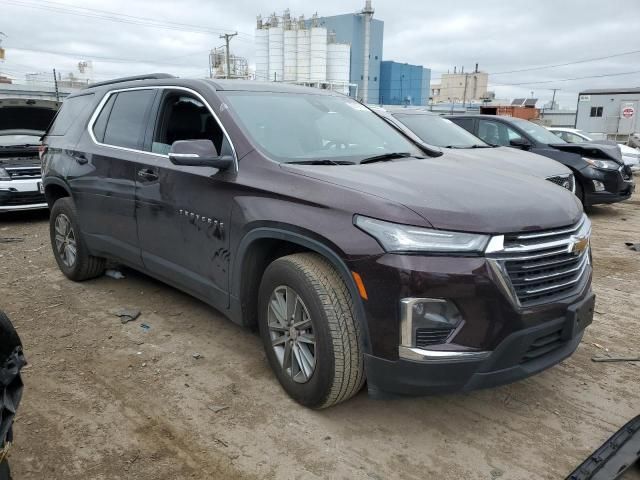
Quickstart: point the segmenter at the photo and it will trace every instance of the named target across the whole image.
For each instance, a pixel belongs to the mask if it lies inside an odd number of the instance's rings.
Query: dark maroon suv
[[[366,381],[371,394],[421,394],[467,390],[510,382],[546,369],[572,354],[591,320],[595,298],[591,292],[590,224],[574,194],[552,183],[517,173],[476,170],[417,145],[357,101],[325,91],[275,83],[240,81],[185,80],[158,74],[97,84],[67,98],[44,140],[43,167],[46,198],[51,208],[51,240],[56,261],[66,277],[79,282],[102,274],[107,258],[137,269],[202,299],[239,324],[259,328],[271,366],[286,391],[301,404],[316,408],[328,407],[355,395]]]

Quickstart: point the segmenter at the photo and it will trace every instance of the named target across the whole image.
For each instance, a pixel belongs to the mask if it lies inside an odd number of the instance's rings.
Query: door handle
[[[71,154],[75,161],[80,164],[84,165],[88,163],[88,159],[86,157],[83,153],[76,151],[72,151]]]
[[[156,172],[150,169],[141,169],[137,172],[138,176],[148,181],[153,181],[158,180],[159,176]]]

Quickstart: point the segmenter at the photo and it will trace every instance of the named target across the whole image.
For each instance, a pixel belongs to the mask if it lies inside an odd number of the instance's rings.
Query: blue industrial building
[[[330,31],[334,31],[337,43],[349,43],[351,47],[350,74],[350,83],[358,84],[358,92],[350,92],[359,99],[362,98],[362,92],[364,76],[364,47],[365,15],[355,13],[318,18],[318,26],[325,27]],[[383,44],[384,22],[376,19],[371,19],[370,40],[368,98],[369,103],[374,103],[379,99],[380,72],[383,50]],[[308,21],[309,26],[311,21]]]
[[[431,70],[418,65],[414,65],[392,61],[381,61],[380,77],[379,103],[389,105],[427,105],[430,93],[430,84]]]

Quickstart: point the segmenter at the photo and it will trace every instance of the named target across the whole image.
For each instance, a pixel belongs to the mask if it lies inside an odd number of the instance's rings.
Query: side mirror
[[[212,141],[204,138],[199,140],[182,140],[174,142],[169,153],[169,158],[172,163],[176,165],[189,166],[207,166],[223,170],[227,169],[233,165],[233,156],[229,155],[219,155]]]
[[[523,138],[517,138],[510,140],[510,146],[517,148],[519,148],[525,150],[529,149],[531,146],[530,142]]]

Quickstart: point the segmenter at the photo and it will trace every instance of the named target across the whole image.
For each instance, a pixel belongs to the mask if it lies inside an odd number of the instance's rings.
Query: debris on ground
[[[145,323],[143,323],[139,326],[146,332],[149,331],[151,327],[151,326]]]
[[[195,359],[199,359],[202,358],[202,355],[198,353],[195,353],[191,356]]]
[[[122,325],[127,323],[137,319],[141,315],[141,311],[137,309],[120,308],[114,311],[113,310],[113,314],[120,317]]]
[[[21,237],[0,237],[0,243],[12,243],[23,242],[25,238]]]
[[[229,408],[228,406],[209,405],[208,404],[207,408],[215,413],[218,413]]]
[[[640,356],[634,357],[620,357],[600,356],[596,356],[592,357],[592,362],[600,362],[605,363],[612,362],[610,363],[619,362],[640,362]]]
[[[126,278],[124,274],[117,270],[111,269],[109,269],[105,271],[104,275],[111,278],[118,280]]]
[[[640,252],[640,243],[625,242],[625,245],[631,250],[635,251]]]
[[[591,345],[601,350],[609,351],[608,350],[608,349],[597,343],[593,343],[592,341]]]

